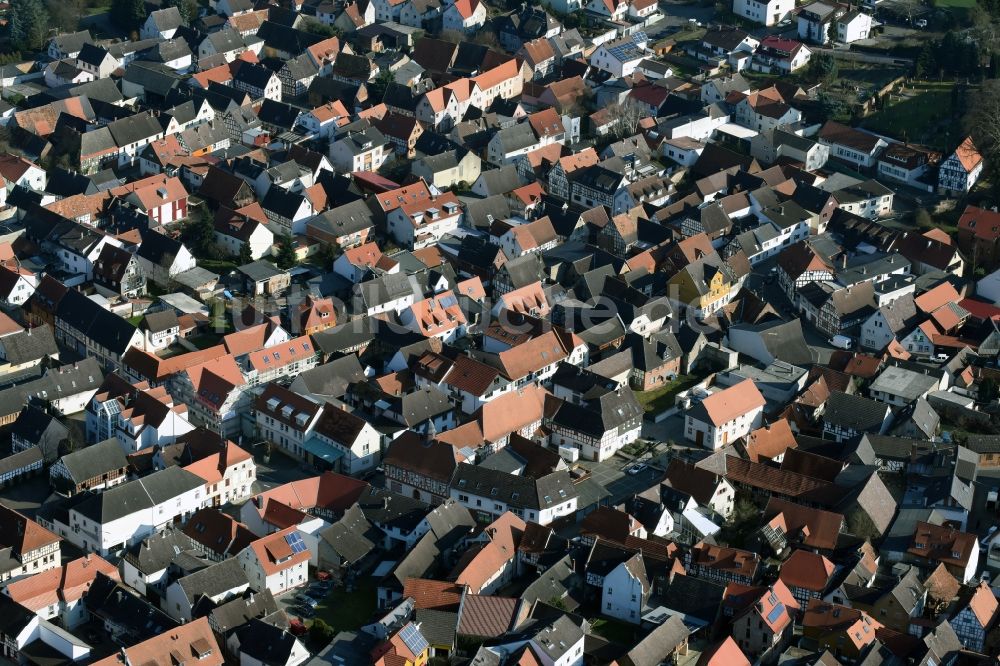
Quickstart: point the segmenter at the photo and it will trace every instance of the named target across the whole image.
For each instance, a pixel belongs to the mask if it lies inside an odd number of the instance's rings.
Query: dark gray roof
[[[184,21],[177,7],[168,7],[168,8],[155,11],[150,14],[154,24],[159,31],[166,31],[176,29],[183,25]]]
[[[76,483],[80,483],[108,472],[128,467],[128,462],[121,445],[115,437],[103,441],[73,452],[62,457],[61,461],[69,473],[72,480]]]
[[[201,594],[212,597],[249,585],[249,581],[242,566],[237,558],[230,558],[179,579],[177,583],[183,590],[189,602],[194,603]]]
[[[44,400],[50,400],[97,389],[103,381],[103,374],[96,359],[91,356],[78,363],[57,368],[50,368],[44,376],[26,383],[16,385],[0,391],[0,414],[9,415],[18,413],[28,399],[32,397]]]
[[[494,498],[510,506],[522,509],[539,510],[556,506],[578,495],[567,471],[558,471],[536,479],[513,475],[500,471],[472,465],[459,465],[452,480],[451,487],[463,493],[489,498]]]
[[[273,263],[263,260],[258,260],[238,267],[239,272],[254,282],[259,282],[268,280],[284,272],[276,267]]]
[[[419,625],[420,632],[432,646],[454,646],[458,623],[458,613],[431,609],[415,609],[415,623]]]
[[[209,621],[213,629],[220,634],[225,634],[246,624],[253,618],[263,618],[279,610],[272,593],[265,588],[262,592],[248,592],[243,596],[224,603],[212,610],[209,616]]]
[[[326,543],[328,547],[338,554],[344,566],[357,563],[375,550],[378,544],[369,537],[376,538],[376,531],[358,506],[354,505],[346,511],[343,517],[339,520],[320,532],[320,536]]]
[[[179,553],[189,551],[195,551],[197,544],[180,530],[167,529],[152,535],[143,541],[130,547],[125,554],[125,559],[143,574],[150,575],[165,570]]]
[[[888,405],[859,396],[833,391],[827,401],[823,415],[824,422],[859,432],[880,432],[889,409]]]
[[[321,233],[325,233],[335,236],[341,236],[359,232],[374,226],[375,218],[371,208],[365,200],[357,200],[352,202],[333,208],[317,215],[308,222],[309,226],[316,227]]]
[[[564,402],[552,419],[554,423],[568,429],[601,439],[606,433],[637,426],[641,421],[644,412],[631,389],[626,388],[609,392],[581,404]]]
[[[132,116],[111,122],[107,126],[118,147],[122,147],[150,139],[164,131],[152,113],[146,113],[139,113]]]
[[[290,387],[295,392],[301,394],[310,394],[317,397],[326,398],[340,398],[345,394],[350,383],[363,380],[365,376],[357,355],[352,353],[301,373],[295,377]],[[348,327],[356,326],[358,322],[350,322],[342,326]],[[314,344],[321,349],[323,348],[315,336]],[[327,340],[329,336],[321,338]]]
[[[204,479],[178,466],[173,466],[157,472],[149,476],[126,483],[89,496],[76,507],[76,511],[99,524],[107,523],[137,511],[153,507],[188,491],[204,486]]]
[[[675,652],[691,633],[679,616],[672,615],[664,623],[655,628],[633,648],[627,652],[624,663],[634,666],[658,666],[667,661],[669,656]]]
[[[579,605],[585,585],[582,576],[575,569],[572,559],[568,554],[547,569],[525,588],[519,598],[531,604],[537,601],[550,602],[554,599],[560,599],[568,609],[573,610]]]
[[[520,177],[515,166],[511,164],[495,169],[485,170],[481,172],[479,179],[485,187],[488,194],[504,194],[512,191],[522,185]]]
[[[258,663],[279,665],[288,663],[291,658],[291,654],[297,643],[296,637],[284,629],[255,618],[237,631],[241,661],[245,661],[241,655],[245,655]]]
[[[79,332],[100,346],[114,353],[121,355],[127,350],[135,334],[136,327],[118,315],[106,309],[77,290],[69,289],[59,304],[56,317],[65,325]]]

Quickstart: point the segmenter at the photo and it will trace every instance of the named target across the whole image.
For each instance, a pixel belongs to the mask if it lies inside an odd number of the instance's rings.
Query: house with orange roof
[[[10,583],[4,588],[3,593],[41,618],[47,620],[58,619],[64,628],[72,630],[91,617],[83,603],[83,597],[89,589],[98,573],[102,574],[115,581],[120,581],[117,567],[98,556],[89,554],[57,567]]]
[[[204,506],[219,506],[242,502],[252,494],[252,485],[256,479],[256,466],[251,454],[231,441],[223,441],[210,438],[197,438],[191,443],[186,445],[184,456],[196,459],[183,467],[205,481]]]
[[[971,190],[981,175],[985,166],[985,160],[974,143],[971,137],[966,137],[951,155],[940,164],[938,182],[938,190],[945,194],[958,193],[965,193]]]
[[[794,551],[788,559],[782,564],[779,574],[779,578],[788,588],[798,603],[804,607],[811,599],[821,599],[827,592],[836,569],[832,562],[822,555],[806,550],[799,549]]]
[[[876,634],[883,628],[882,624],[863,611],[848,607],[813,599],[806,608],[801,622],[803,635],[815,641],[820,650],[827,650],[836,657],[846,661],[852,661],[859,658],[869,646],[876,642],[877,638]]]
[[[413,303],[399,313],[400,322],[408,328],[428,338],[436,338],[448,344],[466,336],[468,323],[464,313],[453,291],[448,290]]]
[[[216,245],[228,255],[238,257],[244,245],[249,248],[251,260],[257,260],[271,254],[275,244],[274,234],[268,227],[269,220],[259,203],[255,202],[236,210],[222,208],[216,216],[214,224]]]
[[[354,283],[359,283],[369,271],[380,273],[399,273],[400,265],[394,260],[383,254],[377,243],[369,242],[358,246],[346,249],[338,256],[333,265],[334,272]]]
[[[46,172],[40,167],[25,158],[9,154],[2,154],[0,158],[0,175],[6,183],[6,188],[12,188],[15,184],[36,191],[44,191],[47,180]]]
[[[763,410],[766,401],[752,380],[747,379],[732,386],[714,392],[692,405],[685,415],[685,438],[707,448],[715,450],[746,436],[761,425]]]
[[[154,447],[173,443],[178,437],[192,431],[194,427],[187,418],[188,408],[183,402],[176,402],[164,386],[152,387],[144,381],[134,384],[117,373],[109,373],[103,383],[90,401],[86,411],[86,429],[88,441],[92,443],[115,437],[127,454]]]
[[[336,516],[341,515],[355,504],[369,486],[362,480],[331,472],[326,472],[321,475],[293,481],[276,487],[256,495],[240,508],[240,520],[258,537],[296,526],[313,555],[319,553],[319,536]]]
[[[295,525],[256,540],[247,546],[237,557],[246,574],[252,589],[258,591],[269,590],[272,594],[277,595],[308,583],[308,568],[310,557],[310,551]]]
[[[471,543],[454,569],[457,574],[455,585],[465,586],[468,593],[487,595],[492,594],[512,581],[518,573],[518,546],[526,528],[526,523],[511,512],[503,514],[487,526],[481,535],[482,544]]]
[[[419,623],[408,622],[392,635],[372,650],[371,657],[373,666],[425,666],[432,655],[429,643],[421,631]]]
[[[411,249],[419,249],[437,244],[444,236],[453,232],[460,226],[463,215],[462,208],[456,195],[450,191],[440,194],[432,195],[426,199],[400,204],[387,214],[386,223],[389,235],[402,246]]]
[[[485,5],[478,0],[456,0],[448,4],[442,15],[442,29],[469,34],[482,27],[487,19],[487,11]]]
[[[453,128],[455,124],[463,118],[468,106],[468,100],[460,100],[458,94],[449,87],[441,86],[441,87],[428,91],[418,101],[415,112],[416,118],[420,121],[440,131],[447,131]]]
[[[995,627],[1000,616],[998,600],[989,585],[984,580],[977,587],[961,591],[955,611],[948,620],[965,649],[980,653],[984,652],[987,633]]]
[[[138,210],[146,214],[153,225],[166,225],[183,218],[187,216],[188,193],[179,178],[162,175],[155,175],[111,189],[111,194],[132,203]]]
[[[241,414],[248,412],[250,407],[250,388],[243,370],[231,353],[183,369],[170,379],[170,392],[177,400],[186,404],[189,408],[190,420],[197,425],[202,425],[226,438],[237,436],[241,428]]]
[[[723,614],[732,618],[732,635],[745,655],[767,663],[783,652],[791,641],[794,627],[794,618],[800,606],[784,583],[779,580],[769,587],[749,587],[735,583],[727,585],[723,605]]]
[[[491,105],[496,98],[509,99],[522,95],[524,81],[530,79],[531,75],[529,68],[523,63],[514,58],[512,58],[504,63],[488,70],[471,79],[480,94],[473,97],[473,105],[485,110]]]
[[[202,617],[186,624],[173,628],[143,642],[126,647],[106,658],[93,662],[92,666],[117,666],[142,664],[144,666],[175,666],[179,664],[191,663],[200,666],[223,666],[226,662],[207,617]]]
[[[338,129],[350,123],[351,119],[350,113],[341,100],[335,100],[309,110],[301,112],[296,119],[295,124],[303,129],[308,136],[314,138],[331,138]]]
[[[700,658],[697,662],[696,666],[751,666],[751,662],[747,658],[731,635],[727,636],[722,642],[714,645],[703,651]]]
[[[248,354],[243,364],[248,383],[253,387],[262,386],[282,377],[296,375],[301,372],[316,367],[320,360],[310,336],[304,335],[253,351]]]
[[[7,558],[0,572],[0,582],[34,573],[46,571],[58,567],[61,563],[60,537],[37,522],[0,503],[0,548],[7,553]]]
[[[556,55],[549,40],[543,36],[524,43],[515,55],[524,60],[532,72],[532,78],[536,80],[546,78],[553,70],[556,63]]]
[[[761,462],[766,459],[780,464],[786,451],[798,447],[789,423],[786,419],[779,419],[773,423],[765,425],[750,432],[743,447],[748,459],[754,462]]]
[[[590,0],[586,7],[587,11],[594,15],[600,16],[615,22],[621,21],[627,13],[629,6],[629,2],[625,0]]]
[[[547,176],[549,193],[563,200],[570,200],[570,177],[576,170],[596,165],[600,160],[598,154],[591,146],[581,151],[560,158],[549,172]]]
[[[988,271],[997,268],[1000,263],[1000,213],[987,209],[971,205],[967,205],[959,219],[957,239],[959,248],[967,258],[975,258],[976,267],[983,267]],[[9,182],[10,178],[3,174]]]

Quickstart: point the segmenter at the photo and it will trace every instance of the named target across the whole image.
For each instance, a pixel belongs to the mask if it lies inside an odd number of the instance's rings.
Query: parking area
[[[592,480],[605,487],[612,496],[611,502],[616,504],[659,483],[663,473],[658,463],[650,464],[648,460],[641,463],[646,467],[635,473],[628,473],[626,469],[640,463],[628,461],[621,457],[616,456],[609,460],[602,462],[580,461],[579,465],[590,472]]]

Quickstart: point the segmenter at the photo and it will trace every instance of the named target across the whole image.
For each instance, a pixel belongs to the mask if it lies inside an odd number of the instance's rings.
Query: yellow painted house
[[[430,657],[430,645],[415,623],[409,622],[373,651],[374,666],[425,666]]]
[[[738,286],[732,278],[731,273],[716,255],[698,260],[686,266],[668,280],[667,289],[668,298],[676,302],[684,303],[695,309],[697,317],[704,317],[715,313],[730,301]]]

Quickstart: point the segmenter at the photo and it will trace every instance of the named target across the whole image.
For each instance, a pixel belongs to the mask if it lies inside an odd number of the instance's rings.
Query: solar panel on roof
[[[784,612],[785,608],[783,604],[779,602],[772,610],[768,613],[767,618],[768,623],[772,624],[778,620]]]
[[[289,546],[294,554],[296,554],[305,551],[307,548],[300,535],[296,532],[284,536],[285,541]]]
[[[427,641],[413,624],[408,624],[400,631],[400,637],[413,654],[418,656],[428,649],[429,645]]]

